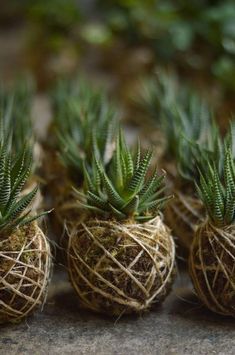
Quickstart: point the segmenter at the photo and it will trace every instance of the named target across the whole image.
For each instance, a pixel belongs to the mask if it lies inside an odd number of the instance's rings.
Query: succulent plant
[[[230,126],[224,138],[221,134],[218,125],[213,121],[211,126],[205,131],[203,137],[197,141],[189,140],[183,137],[180,144],[180,148],[178,154],[178,171],[181,177],[184,181],[188,181],[192,186],[192,183],[199,182],[200,174],[198,167],[200,166],[201,172],[207,172],[207,164],[215,165],[218,171],[220,176],[221,176],[226,154],[225,151],[227,145],[230,145],[233,158],[234,160],[235,154],[235,143],[234,136],[235,130],[234,122],[233,119],[230,123]]]
[[[26,224],[32,223],[32,222],[46,213],[35,216],[29,216],[31,211],[29,207],[36,195],[39,188],[36,187],[28,193],[22,196],[21,193],[26,183],[31,171],[32,163],[32,154],[28,148],[26,147],[16,155],[13,155],[7,151],[7,142],[1,142],[0,149],[0,196],[1,194],[0,203],[0,234],[4,234],[12,232],[13,230]]]
[[[86,197],[87,203],[83,206],[97,214],[109,218],[112,216],[121,220],[131,218],[138,220],[146,221],[152,219],[157,212],[162,208],[169,197],[164,196],[164,192],[165,188],[164,183],[165,174],[158,174],[157,171],[147,179],[147,175],[149,171],[152,153],[148,150],[142,158],[141,156],[139,144],[134,157],[124,139],[123,133],[121,131],[117,137],[116,148],[107,173],[105,167],[94,153],[94,158],[92,171],[90,175],[84,163],[84,172],[86,187],[87,189],[86,194],[81,197]],[[78,195],[82,193],[77,191]]]
[[[102,161],[107,163],[110,158],[110,152],[112,149],[112,142],[115,123],[115,112],[113,108],[108,102],[107,98],[102,90],[95,90],[85,81],[80,80],[79,84],[76,82],[69,82],[63,81],[59,83],[54,95],[54,122],[58,137],[58,145],[62,159],[67,167],[74,173],[77,179],[83,180],[83,162],[86,161],[87,166],[91,166],[92,162],[92,149],[95,147],[97,153]]]
[[[14,85],[9,89],[2,86],[0,93],[0,101],[1,113],[3,122],[5,129],[12,136],[11,143],[15,152],[18,152],[24,145],[26,141],[30,142],[33,146],[34,141],[34,137],[31,116],[32,101],[34,92],[34,83],[32,79],[22,79],[17,81],[16,81]]]
[[[178,93],[178,83],[177,76],[173,73],[168,73],[162,70],[156,70],[152,76],[144,79],[140,82],[139,91],[140,91],[138,96],[137,94],[134,98],[135,103],[145,111],[151,118],[154,124],[161,127],[161,121],[163,112],[165,107],[169,107],[177,101]]]
[[[214,122],[209,132],[205,132],[205,140],[197,142],[182,138],[178,158],[178,170],[180,178],[175,187],[174,193],[175,199],[166,207],[166,218],[167,222],[174,232],[177,237],[178,242],[187,254],[192,243],[194,233],[202,221],[205,214],[205,206],[199,198],[196,193],[195,183],[199,184],[200,180],[209,170],[208,166],[212,167],[217,170],[220,178],[222,177],[226,154],[225,148],[228,144],[231,148],[231,153],[234,160],[234,124],[232,120],[229,130],[223,139],[218,127]]]
[[[172,158],[177,159],[182,144],[181,140],[185,138],[192,141],[195,141],[201,144],[207,139],[207,135],[211,128],[213,120],[210,110],[204,101],[198,95],[187,90],[185,90],[183,97],[184,98],[164,108],[162,122],[163,130],[167,143],[166,154]]]
[[[198,168],[199,164],[203,169],[208,162],[213,162],[213,161],[218,163],[218,169],[221,170],[224,150],[222,139],[219,128],[214,121],[206,127],[202,127],[199,134],[197,140],[190,139],[182,136],[179,145],[177,155],[177,169],[180,176],[184,183],[188,182],[192,186],[194,183],[194,181],[198,181],[199,177],[199,173]]]
[[[177,160],[182,150],[182,141],[186,139],[189,141],[194,141],[204,145],[208,145],[208,132],[213,129],[213,133],[216,134],[216,126],[213,119],[213,115],[207,103],[195,92],[189,86],[179,85],[179,81],[174,72],[170,73],[163,71],[159,71],[150,79],[143,82],[141,89],[140,97],[135,99],[139,106],[143,108],[152,119],[152,122],[161,130],[166,142],[165,155],[172,161]]]
[[[160,175],[156,172],[148,177],[151,157],[151,152],[147,151],[143,156],[139,145],[137,151],[134,155],[127,146],[121,131],[116,139],[116,148],[108,168],[96,157],[96,151],[93,152],[93,165],[90,173],[84,164],[85,187],[83,193],[76,191],[86,216],[80,224],[75,221],[69,237],[67,253],[68,268],[71,282],[77,293],[81,305],[94,311],[111,315],[119,316],[125,313],[139,313],[147,310],[156,302],[162,302],[170,290],[173,280],[174,272],[175,249],[173,240],[168,229],[162,222],[160,210],[169,198],[163,194],[164,190],[164,174]]]
[[[37,193],[38,188],[36,187],[25,193],[24,188],[30,175],[32,166],[32,152],[26,143],[22,149],[16,152],[12,144],[8,141],[11,137],[8,132],[4,130],[4,120],[1,116],[0,133],[0,323],[11,322],[17,322],[31,313],[36,308],[44,303],[49,279],[51,259],[49,244],[43,232],[36,222],[38,218],[48,213],[44,212],[39,215],[34,215],[31,210],[31,204]]]
[[[197,186],[198,193],[205,207],[209,217],[213,224],[220,227],[226,225],[230,225],[234,223],[235,217],[235,171],[234,156],[233,158],[231,147],[225,149],[225,158],[223,170],[223,174],[222,177],[218,168],[215,163],[213,165],[209,164],[208,167],[207,172],[200,172],[200,182]]]
[[[190,252],[189,265],[190,275],[196,291],[201,300],[208,308],[217,313],[225,315],[235,316],[234,307],[235,294],[234,277],[235,246],[234,241],[235,231],[234,227],[235,215],[235,164],[232,153],[231,145],[227,145],[225,149],[225,159],[223,165],[223,172],[222,177],[216,164],[209,164],[207,172],[201,173],[199,182],[197,186],[198,192],[207,213],[203,221],[196,231],[194,237]]]
[[[183,254],[187,254],[191,244],[195,230],[200,223],[204,213],[204,206],[196,195],[195,185],[194,182],[199,180],[198,164],[203,169],[207,168],[209,162],[216,161],[220,170],[223,163],[224,149],[222,141],[222,137],[218,126],[213,117],[213,114],[208,106],[198,95],[192,94],[186,90],[184,96],[184,100],[177,103],[172,107],[167,108],[166,113],[166,134],[168,145],[167,149],[168,157],[173,158],[176,166],[176,171],[173,182],[175,199],[171,203],[167,205],[165,213],[167,222],[172,229],[181,247],[179,250]]]

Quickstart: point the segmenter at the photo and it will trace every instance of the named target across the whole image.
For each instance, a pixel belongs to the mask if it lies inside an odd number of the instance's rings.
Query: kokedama
[[[93,162],[91,172],[84,163],[84,173],[86,185],[84,193],[77,191],[81,203],[86,211],[87,216],[83,223],[72,230],[69,239],[67,256],[68,260],[68,266],[71,282],[77,293],[82,306],[97,312],[118,316],[125,313],[140,312],[147,310],[155,303],[163,301],[170,290],[173,281],[175,268],[175,246],[169,230],[162,221],[161,208],[170,197],[164,196],[164,182],[165,175],[160,175],[156,172],[147,178],[151,159],[151,152],[147,151],[142,157],[139,145],[134,157],[127,145],[121,132],[117,139],[116,148],[108,168],[101,161],[94,151],[93,156]]]
[[[31,172],[32,161],[31,152],[26,147],[20,152],[13,154],[9,149],[6,140],[1,139],[0,146],[0,323],[9,322],[17,322],[28,315],[38,307],[42,305],[45,299],[49,277],[50,269],[50,247],[44,234],[35,221],[41,216],[34,216],[31,214],[30,205],[37,193],[37,187],[22,197],[21,192]]]
[[[189,263],[189,267],[191,278],[198,296],[207,307],[213,311],[220,314],[235,316],[235,229],[234,225],[235,217],[235,165],[232,153],[231,145],[228,145],[225,152],[225,159],[223,167],[223,175],[220,177],[220,172],[216,165],[209,165],[207,172],[201,173],[198,188],[199,194],[207,212],[207,217],[197,230],[191,247]]]

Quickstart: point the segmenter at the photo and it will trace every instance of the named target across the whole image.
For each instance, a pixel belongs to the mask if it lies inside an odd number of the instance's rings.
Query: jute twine
[[[159,216],[147,223],[139,224],[128,222],[122,224],[116,221],[89,220],[70,232],[67,257],[69,274],[72,284],[78,295],[82,307],[98,312],[119,316],[125,313],[140,312],[149,309],[153,303],[160,302],[166,297],[172,285],[175,268],[175,249],[174,242],[167,227],[163,223]]]
[[[213,311],[220,314],[235,316],[235,226],[233,225],[222,228],[215,227],[209,222],[207,222],[197,230],[191,249],[189,264],[189,270],[196,291],[199,297],[206,306]]]
[[[9,322],[17,322],[31,313],[36,307],[43,306],[46,298],[47,290],[50,276],[51,264],[51,257],[49,244],[44,234],[35,222],[29,226],[25,226],[7,238],[0,240],[0,323]]]
[[[171,228],[174,235],[177,239],[178,244],[188,253],[193,240],[194,234],[198,226],[202,221],[204,213],[204,209],[203,205],[200,200],[191,196],[182,193],[178,191],[174,191],[174,198],[166,205],[165,216],[166,222]]]

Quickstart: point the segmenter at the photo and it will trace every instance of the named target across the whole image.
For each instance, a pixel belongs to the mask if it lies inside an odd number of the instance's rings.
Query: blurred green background
[[[233,0],[144,0],[52,0],[48,1],[38,0],[12,0],[1,3],[0,24],[0,72],[2,80],[10,81],[20,73],[26,71],[32,73],[36,78],[39,90],[46,90],[58,76],[72,75],[79,70],[87,72],[89,76],[101,78],[112,89],[125,100],[135,85],[137,77],[148,75],[157,68],[166,67],[176,71],[182,81],[188,81],[199,88],[212,93],[216,99],[220,101],[223,112],[233,111],[235,85],[235,4]]]

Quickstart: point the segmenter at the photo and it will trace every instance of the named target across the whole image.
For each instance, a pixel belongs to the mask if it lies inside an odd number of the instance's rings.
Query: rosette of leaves
[[[198,226],[201,222],[205,213],[204,206],[196,194],[194,183],[199,181],[200,173],[199,175],[198,165],[200,168],[201,172],[206,172],[208,168],[208,164],[215,164],[221,176],[225,157],[225,147],[228,143],[234,151],[234,122],[232,121],[228,132],[223,139],[216,124],[212,125],[211,130],[205,133],[204,139],[198,142],[186,140],[182,138],[181,143],[181,149],[179,150],[178,163],[178,173],[180,177],[179,183],[175,187],[174,193],[175,197],[174,201],[166,207],[166,219],[169,225],[173,230],[181,247],[184,254],[188,254],[189,249],[193,238],[194,233]]]
[[[169,197],[164,196],[165,187],[163,183],[165,176],[164,174],[160,175],[156,172],[148,181],[146,175],[149,168],[152,154],[149,150],[141,160],[141,154],[139,144],[133,160],[129,147],[127,146],[122,133],[119,133],[116,145],[116,149],[112,158],[107,174],[102,163],[96,155],[96,151],[94,151],[94,159],[92,173],[90,175],[84,164],[85,183],[87,190],[86,194],[87,200],[85,207],[107,218],[113,216],[119,220],[125,220],[132,217],[137,221],[147,221],[153,219],[153,210],[160,211]]]
[[[52,178],[49,188],[55,204],[55,226],[58,230],[57,234],[62,234],[61,226],[73,224],[75,219],[80,220],[83,214],[77,209],[77,205],[72,188],[74,184],[77,188],[81,188],[84,182],[83,165],[85,160],[88,171],[92,169],[92,153],[94,148],[98,157],[107,165],[112,154],[113,146],[113,139],[116,122],[116,113],[103,90],[96,89],[86,80],[82,78],[74,80],[60,80],[52,94],[52,102],[54,115],[53,128],[56,138],[57,151],[59,152],[59,159],[55,157],[56,167],[52,172]],[[55,165],[54,160],[51,164]]]
[[[108,169],[93,151],[93,164],[91,173],[84,165],[85,185],[84,193],[77,191],[80,203],[83,207],[86,217],[82,223],[74,228],[70,234],[67,253],[68,267],[71,281],[77,293],[82,306],[97,312],[120,316],[125,313],[141,312],[150,308],[154,303],[163,301],[169,292],[173,280],[174,270],[175,249],[173,240],[167,227],[163,224],[161,210],[169,197],[164,195],[164,174],[160,174],[156,171],[151,175],[149,170],[151,157],[150,150],[143,155],[139,146],[134,155],[127,146],[121,132],[117,139],[115,151]]]
[[[199,175],[198,166],[200,165],[202,169],[207,169],[208,163],[217,162],[219,172],[221,169],[223,164],[224,150],[223,140],[220,134],[219,129],[214,121],[209,130],[202,130],[198,140],[190,140],[182,136],[178,147],[177,160],[178,181],[175,183],[174,190],[175,199],[166,207],[166,219],[169,225],[172,229],[181,247],[182,253],[187,255],[193,238],[194,233],[201,221],[205,212],[204,207],[200,200],[196,194],[194,183],[199,180]],[[232,137],[229,132],[226,139],[231,141]]]
[[[139,94],[134,97],[134,101],[136,105],[142,109],[152,120],[152,121],[157,127],[161,127],[162,112],[163,114],[164,107],[168,107],[176,102],[177,98],[179,94],[177,89],[179,85],[177,77],[174,73],[168,73],[162,70],[156,70],[152,76],[141,80],[139,90]]]
[[[40,143],[37,142],[34,130],[31,112],[34,92],[34,81],[30,78],[23,78],[16,81],[11,87],[7,88],[3,86],[1,87],[0,96],[1,126],[0,134],[2,141],[7,134],[7,141],[9,145],[9,149],[16,153],[24,149],[25,142],[31,146],[33,151],[31,175],[27,181],[27,183],[24,187],[22,194],[27,194],[32,188],[37,186],[37,179],[38,181],[37,171],[41,164],[42,156],[42,149]],[[35,211],[40,208],[42,201],[42,197],[39,190],[37,196],[37,197],[34,201],[33,207]]]
[[[30,207],[37,193],[37,186],[28,193],[21,195],[24,187],[31,173],[32,163],[32,153],[26,146],[19,153],[13,153],[7,141],[3,140],[1,135],[0,150],[0,323],[9,322],[17,322],[29,314],[44,302],[49,278],[50,266],[50,250],[48,242],[44,234],[35,221],[46,213],[34,216]]]
[[[206,135],[213,124],[213,115],[207,103],[194,91],[189,86],[179,85],[178,79],[174,72],[170,73],[163,71],[159,71],[151,78],[145,80],[141,86],[139,97],[135,99],[138,104],[152,120],[152,122],[156,128],[156,135],[158,140],[160,136],[163,136],[165,151],[165,157],[172,165],[171,170],[173,170],[173,166],[178,159],[182,144],[182,137],[192,141],[200,142],[206,139]]]
[[[218,168],[221,169],[224,155],[223,149],[222,138],[218,127],[213,117],[211,110],[204,100],[186,86],[179,86],[176,77],[167,74],[163,72],[158,75],[157,79],[154,78],[150,86],[147,86],[149,90],[142,104],[151,117],[157,128],[163,135],[165,143],[165,158],[162,163],[166,171],[170,173],[171,179],[170,184],[173,188],[175,197],[166,207],[166,218],[167,222],[173,231],[180,246],[179,253],[187,256],[195,230],[200,222],[204,213],[204,209],[203,205],[196,195],[195,190],[194,181],[199,178],[199,173],[197,167],[199,163],[203,166],[207,166],[208,162],[217,161],[219,165]],[[230,132],[227,137],[229,140]]]
[[[162,164],[165,169],[170,175],[169,187],[173,187],[175,198],[166,206],[166,218],[167,222],[172,229],[180,245],[179,252],[187,253],[193,238],[194,231],[201,219],[201,215],[204,213],[203,205],[197,197],[196,198],[194,180],[199,177],[197,166],[199,162],[207,166],[208,161],[218,161],[221,167],[221,162],[217,157],[223,157],[223,147],[221,135],[210,108],[202,98],[187,86],[179,85],[178,81],[176,76],[163,72],[159,72],[147,86],[147,90],[143,91],[143,98],[142,103],[157,128],[158,138],[159,132],[163,135],[165,143],[165,154],[163,155]]]
[[[103,90],[93,89],[91,85],[86,81],[80,79],[80,82],[74,81],[75,82],[63,81],[59,82],[53,96],[54,118],[54,125],[58,139],[58,146],[61,157],[65,165],[70,171],[75,180],[78,185],[83,182],[83,163],[85,160],[87,165],[91,166],[92,158],[92,149],[95,147],[97,153],[102,161],[106,163],[110,159],[116,116],[114,108],[109,104],[108,99]]]
[[[32,124],[31,113],[33,96],[35,91],[33,79],[24,79],[22,78],[15,82],[12,88],[7,88],[2,85],[0,92],[0,99],[1,113],[4,126],[6,131],[11,132],[12,137],[11,141],[12,147],[16,152],[20,150],[24,145],[26,141],[33,145],[34,143],[34,136]]]
[[[209,164],[207,172],[201,172],[197,189],[208,216],[204,217],[204,221],[196,231],[190,252],[189,265],[190,275],[196,291],[199,297],[208,308],[217,313],[225,315],[230,315],[234,317],[235,313],[234,308],[235,297],[234,276],[235,245],[234,241],[235,201],[235,166],[232,151],[230,143],[225,150],[225,158],[223,166],[223,172],[222,176],[216,164]]]
[[[215,121],[212,121],[210,126],[208,123],[207,127],[203,127],[199,128],[200,133],[196,135],[199,137],[191,140],[186,137],[182,136],[180,141],[179,146],[177,153],[177,169],[181,180],[179,184],[184,186],[189,185],[189,189],[194,190],[194,182],[199,180],[199,176],[198,165],[206,168],[206,163],[215,161],[218,165],[218,169],[221,170],[222,168],[224,153],[224,146],[222,136],[220,132],[219,128]],[[232,125],[225,139],[232,142],[232,133],[233,129]]]

